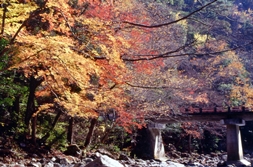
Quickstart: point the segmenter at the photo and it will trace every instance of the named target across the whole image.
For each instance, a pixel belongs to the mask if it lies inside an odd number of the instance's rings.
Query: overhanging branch
[[[210,2],[196,10],[185,16],[181,18],[180,19],[165,23],[153,25],[148,25],[136,23],[131,22],[127,21],[122,22],[133,26],[135,26],[145,28],[156,28],[170,25],[181,21],[187,19],[191,16],[200,11],[209,6],[219,0],[214,0]]]
[[[246,46],[251,45],[253,44],[253,41],[250,42],[244,45],[242,45],[232,48],[220,51],[207,53],[193,53],[195,52],[190,53],[174,54],[172,54],[177,52],[174,51],[168,52],[156,55],[150,56],[152,55],[143,55],[137,58],[122,58],[122,60],[127,61],[133,61],[131,62],[135,61],[139,61],[152,60],[163,58],[168,58],[177,57],[188,56],[192,55],[193,56],[204,56],[208,55],[208,56],[221,54],[229,51],[233,51]]]
[[[138,59],[139,59],[143,60],[141,59],[149,60],[155,57],[163,57],[170,54],[177,53],[180,51],[181,51],[187,48],[188,47],[193,46],[195,44],[196,40],[194,40],[189,43],[179,47],[176,49],[172,51],[170,51],[160,54],[156,55],[152,54],[148,55],[149,54],[145,55],[130,55],[136,57],[137,57],[139,58],[132,59],[122,58],[123,60],[128,61],[138,61]]]
[[[149,89],[161,89],[170,88],[172,87],[166,86],[147,86],[135,85],[128,82],[126,82],[126,84],[132,87],[136,88]]]

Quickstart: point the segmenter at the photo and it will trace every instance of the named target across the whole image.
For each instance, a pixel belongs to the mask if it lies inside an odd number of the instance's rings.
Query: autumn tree
[[[129,110],[125,111],[125,106],[128,102],[129,97],[126,94],[123,88],[124,83],[132,79],[129,74],[128,70],[120,57],[130,46],[129,41],[125,40],[121,34],[117,34],[117,30],[121,26],[112,22],[113,19],[120,15],[120,18],[129,17],[135,17],[127,13],[128,10],[132,10],[135,6],[131,3],[125,2],[112,4],[104,2],[82,1],[73,1],[67,2],[63,0],[55,2],[50,0],[42,2],[36,1],[31,1],[23,3],[18,1],[12,0],[7,4],[7,10],[2,13],[3,23],[3,37],[8,38],[11,46],[15,47],[17,51],[11,60],[10,68],[17,68],[21,69],[29,80],[30,84],[30,92],[27,105],[25,124],[29,126],[31,118],[33,121],[33,138],[35,141],[36,123],[36,117],[40,114],[57,111],[74,118],[79,117],[87,119],[92,118],[96,119],[99,115],[112,109],[116,111],[118,119],[117,123],[126,128],[129,132],[135,126],[141,127],[142,122],[136,123],[135,115],[138,114]],[[58,119],[58,113],[54,118]]]

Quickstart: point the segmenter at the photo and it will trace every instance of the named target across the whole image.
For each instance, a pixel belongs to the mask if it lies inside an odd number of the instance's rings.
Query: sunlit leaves
[[[129,96],[126,95],[124,89],[124,83],[131,79],[127,69],[121,57],[132,45],[125,37],[122,33],[117,33],[115,29],[119,25],[112,20],[116,18],[134,18],[135,16],[128,13],[128,10],[135,8],[131,0],[124,2],[105,2],[81,1],[73,2],[49,0],[44,3],[31,3],[21,4],[15,1],[11,1],[11,5],[6,20],[5,33],[9,35],[14,35],[19,27],[23,24],[16,38],[14,45],[18,51],[15,55],[15,60],[12,68],[22,68],[26,76],[43,77],[44,80],[37,90],[36,95],[38,106],[37,114],[42,111],[46,111],[51,112],[55,109],[60,109],[65,113],[74,117],[97,117],[100,112],[107,112],[110,107],[118,111],[119,121],[117,122],[123,126],[132,126],[135,121],[135,113],[125,111],[125,106],[129,101]],[[137,122],[134,126],[140,126]],[[122,8],[122,4],[126,5]],[[122,28],[120,24],[118,28]],[[128,114],[127,119],[124,118]],[[124,124],[120,122],[124,120]]]

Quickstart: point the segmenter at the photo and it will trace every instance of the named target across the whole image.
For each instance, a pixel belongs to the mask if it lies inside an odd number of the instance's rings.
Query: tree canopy
[[[0,77],[4,78],[1,85],[0,95],[2,100],[0,104],[5,111],[22,95],[22,103],[27,103],[25,118],[27,126],[31,119],[42,113],[53,113],[60,111],[70,117],[87,119],[91,118],[96,119],[114,110],[117,124],[122,126],[129,132],[136,127],[140,128],[145,125],[144,120],[145,116],[151,116],[159,114],[168,115],[181,112],[183,107],[194,106],[199,107],[222,106],[238,106],[243,105],[249,107],[253,106],[252,69],[252,58],[250,54],[252,50],[252,1],[190,0],[162,0],[158,1],[148,0],[101,1],[97,0],[9,0],[2,2],[2,11],[0,15],[2,19],[0,49]]]

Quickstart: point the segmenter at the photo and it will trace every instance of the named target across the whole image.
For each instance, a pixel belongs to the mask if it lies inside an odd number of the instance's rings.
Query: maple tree
[[[128,102],[129,97],[125,95],[122,85],[131,78],[126,67],[121,58],[121,54],[131,46],[127,42],[121,35],[116,33],[116,25],[110,20],[118,14],[122,18],[128,16],[127,11],[135,7],[129,2],[122,2],[125,8],[120,8],[115,4],[87,1],[68,2],[64,1],[29,1],[21,2],[13,0],[5,4],[8,10],[4,10],[1,16],[3,18],[2,31],[2,39],[7,38],[10,42],[10,47],[15,47],[15,53],[11,59],[8,68],[13,69],[18,68],[22,70],[30,83],[30,92],[27,105],[25,122],[28,127],[32,118],[33,122],[32,130],[35,143],[36,123],[36,118],[39,114],[59,111],[71,117],[92,118],[96,118],[101,114],[111,109],[115,110],[118,116],[117,123],[125,128],[130,132],[133,126],[141,127],[142,122],[137,123],[135,117],[137,113],[125,110],[125,106]],[[54,120],[57,121],[58,115]],[[34,103],[36,98],[37,104]]]

